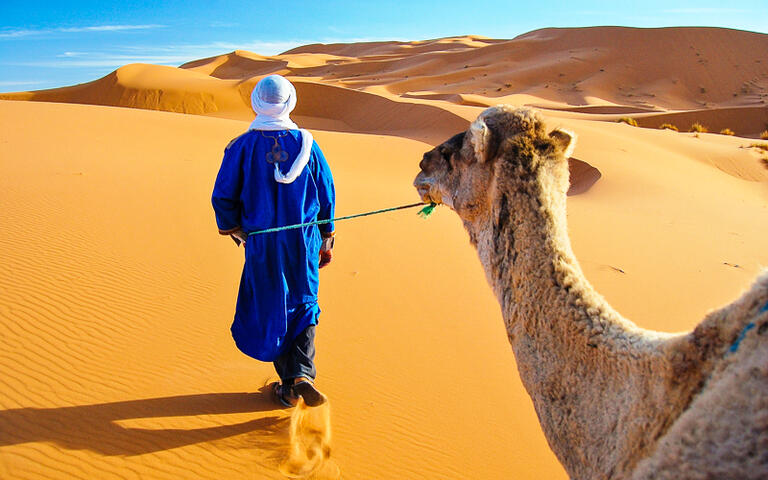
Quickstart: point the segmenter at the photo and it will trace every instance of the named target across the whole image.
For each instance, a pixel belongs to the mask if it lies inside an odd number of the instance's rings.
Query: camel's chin
[[[438,204],[442,202],[437,201],[429,188],[417,187],[418,192],[422,202],[425,203],[434,203]]]
[[[424,193],[420,191],[419,194],[423,203],[448,206],[448,207],[453,208],[452,203],[449,198],[445,197],[438,192],[431,191]]]

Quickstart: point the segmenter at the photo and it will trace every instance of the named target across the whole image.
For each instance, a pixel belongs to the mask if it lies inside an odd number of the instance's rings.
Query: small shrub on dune
[[[679,130],[675,125],[667,123],[665,123],[661,125],[660,124],[659,129],[666,129],[678,132]]]
[[[708,132],[708,128],[698,122],[696,122],[691,125],[689,132],[703,133],[707,133]]]
[[[764,130],[760,135],[760,138],[764,140],[768,140],[768,130]]]
[[[763,151],[768,152],[768,144],[760,143],[754,143],[750,145],[750,148],[756,148]]]
[[[734,136],[735,134],[735,132],[728,128],[725,128],[719,132],[720,134],[725,135]]]
[[[628,117],[622,117],[616,122],[620,123],[624,123],[627,124],[631,126],[638,127],[638,124],[636,120],[632,118]]]

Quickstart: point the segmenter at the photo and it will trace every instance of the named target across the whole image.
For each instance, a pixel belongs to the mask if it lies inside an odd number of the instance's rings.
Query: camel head
[[[543,176],[543,172],[554,173],[548,181],[555,181],[555,190],[567,190],[568,179],[567,160],[575,144],[575,135],[559,128],[547,134],[540,116],[533,110],[502,105],[485,109],[467,131],[458,134],[424,154],[420,166],[421,170],[413,183],[424,202],[433,202],[446,205],[455,210],[466,223],[489,214],[500,188],[509,191],[526,191],[534,193],[529,187]]]

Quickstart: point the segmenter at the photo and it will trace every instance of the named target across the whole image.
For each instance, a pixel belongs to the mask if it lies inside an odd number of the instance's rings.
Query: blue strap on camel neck
[[[744,339],[747,333],[751,330],[756,326],[754,322],[750,322],[742,329],[737,338],[730,347],[729,350],[730,353],[735,353],[738,349],[741,343]],[[768,311],[768,302],[757,312],[760,314]],[[760,330],[758,333],[762,333],[762,326]]]

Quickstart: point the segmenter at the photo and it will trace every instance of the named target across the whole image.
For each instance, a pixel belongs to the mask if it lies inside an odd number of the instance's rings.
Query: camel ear
[[[552,131],[549,135],[556,145],[558,149],[563,151],[564,157],[567,159],[571,157],[575,148],[577,138],[576,134],[567,130],[561,129],[558,128]]]
[[[489,131],[488,127],[481,116],[472,123],[468,131],[469,141],[473,148],[474,155],[478,163],[482,163],[486,160],[487,154],[487,149],[489,137]]]

